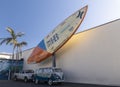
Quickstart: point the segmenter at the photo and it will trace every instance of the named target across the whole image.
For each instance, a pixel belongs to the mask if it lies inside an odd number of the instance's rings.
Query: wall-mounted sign
[[[78,28],[82,22],[86,14],[88,6],[86,6],[76,12],[74,13],[66,19],[60,24],[51,32],[41,41],[40,42],[35,48],[30,56],[27,61],[29,63],[38,63],[42,61],[50,56],[59,49],[68,41]]]

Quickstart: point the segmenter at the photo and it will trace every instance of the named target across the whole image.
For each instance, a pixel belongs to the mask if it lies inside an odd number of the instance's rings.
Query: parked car
[[[33,79],[36,84],[37,84],[41,81],[48,82],[49,85],[52,85],[54,83],[62,83],[64,80],[64,75],[61,69],[59,68],[49,67],[51,68],[40,68],[34,72],[34,74]]]
[[[14,77],[13,75],[14,80],[24,80],[24,82],[26,82],[32,80],[32,75],[33,77],[34,71],[32,70],[24,70],[17,73],[14,73]]]

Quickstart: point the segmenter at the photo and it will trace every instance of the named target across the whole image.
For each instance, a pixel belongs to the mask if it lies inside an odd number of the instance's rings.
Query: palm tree
[[[22,52],[21,48],[23,45],[27,45],[27,43],[26,42],[22,42],[20,43],[18,42],[18,37],[20,37],[24,35],[22,32],[15,33],[13,29],[9,27],[7,27],[7,30],[9,33],[11,35],[9,37],[6,37],[6,38],[0,38],[1,42],[0,43],[1,46],[3,43],[6,43],[7,46],[8,44],[13,45],[12,60],[14,59],[14,53],[15,53],[15,49],[17,50],[18,53],[20,51],[20,53]],[[13,64],[11,65],[11,71],[13,69]],[[20,49],[18,50],[18,49]],[[16,49],[17,48],[17,49]],[[17,57],[16,58],[17,58]],[[12,62],[13,63],[13,62]]]
[[[15,33],[13,29],[9,27],[7,27],[7,31],[10,33],[10,37],[4,38],[0,38],[1,42],[0,43],[1,46],[3,43],[6,43],[7,46],[8,44],[13,45],[12,59],[14,59],[14,53],[16,46],[17,42],[18,44],[17,38],[22,36],[25,35],[21,32]]]

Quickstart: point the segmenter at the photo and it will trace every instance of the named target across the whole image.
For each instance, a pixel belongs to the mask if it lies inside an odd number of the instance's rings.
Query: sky
[[[29,49],[34,47],[50,32],[59,24],[65,19],[69,16],[75,12],[79,9],[87,5],[88,5],[88,10],[86,15],[82,23],[78,29],[76,33],[86,30],[105,23],[118,19],[120,19],[120,0],[0,0],[0,38],[9,37],[9,33],[6,30],[7,27],[11,27],[16,33],[19,32],[24,32],[25,35],[23,37],[19,38],[19,41],[25,41],[29,44],[27,46],[23,47],[23,50]],[[0,52],[5,52],[12,53],[12,46],[4,44],[0,46]]]

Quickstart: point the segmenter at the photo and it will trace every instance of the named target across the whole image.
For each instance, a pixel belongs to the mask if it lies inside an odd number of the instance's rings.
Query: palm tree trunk
[[[17,71],[17,67],[19,58],[19,53],[18,48],[17,46],[16,53],[16,57],[15,68],[15,73]]]
[[[19,50],[20,54],[20,58],[22,58],[22,50],[20,46]]]
[[[11,71],[13,71],[14,61],[14,51],[15,49],[13,47],[12,59],[11,67]]]
[[[13,72],[14,58],[14,49],[13,47],[12,58],[10,64],[9,71],[8,80],[10,80],[12,78]]]

